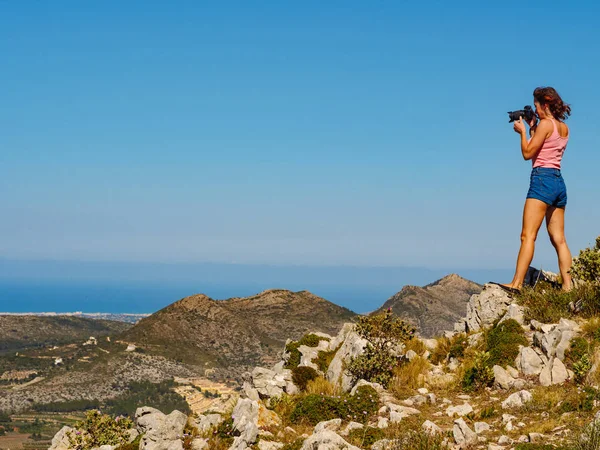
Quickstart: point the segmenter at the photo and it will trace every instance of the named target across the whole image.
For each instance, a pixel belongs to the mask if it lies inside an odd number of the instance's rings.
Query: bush
[[[584,281],[596,283],[600,282],[600,236],[596,238],[595,247],[585,249],[581,250],[578,257],[574,258],[571,270],[571,273],[574,278]]]
[[[494,373],[490,365],[490,354],[486,352],[477,352],[474,359],[473,363],[468,366],[465,371],[462,380],[462,388],[467,391],[478,390],[492,385],[494,380]]]
[[[307,387],[308,382],[317,378],[318,378],[318,373],[313,368],[305,366],[299,366],[292,369],[292,378],[293,382],[301,391],[305,391]]]
[[[367,343],[364,353],[352,359],[346,369],[355,382],[360,379],[380,383],[386,388],[391,378],[393,370],[401,358],[393,355],[391,349],[413,338],[415,330],[412,326],[399,318],[393,316],[393,314],[389,308],[385,313],[368,316],[361,316],[356,325],[356,331],[360,337],[366,339]]]
[[[142,436],[141,434],[137,436],[135,440],[130,443],[126,443],[121,445],[114,450],[138,450],[140,446],[140,443]]]
[[[97,410],[92,410],[87,413],[85,419],[75,425],[76,431],[68,433],[70,447],[76,450],[86,450],[106,445],[122,445],[126,443],[129,437],[128,430],[134,425],[130,419],[121,417],[114,418],[106,414],[102,414]]]
[[[290,416],[291,422],[297,424],[297,423],[306,422],[313,426],[322,421],[330,420],[339,417],[338,411],[339,405],[339,399],[332,397],[323,396],[316,394],[309,394],[297,403]]]
[[[449,358],[456,358],[458,359],[464,357],[464,354],[469,345],[466,333],[458,333],[451,338],[443,337],[438,340],[438,345],[433,351],[430,359],[433,364],[438,364],[445,361]]]
[[[379,404],[377,392],[369,386],[361,386],[356,392],[354,396],[346,394],[336,397],[324,396],[316,394],[310,394],[300,400],[295,406],[290,415],[290,421],[293,423],[300,423],[305,422],[313,426],[320,422],[337,418],[365,423],[370,417],[376,414],[379,408]]]
[[[335,355],[339,349],[341,345],[336,349],[328,351],[324,351],[322,350],[318,352],[317,358],[313,361],[317,366],[321,372],[326,373]]]
[[[486,350],[489,354],[488,364],[490,368],[496,365],[504,366],[513,364],[519,353],[519,345],[527,346],[528,342],[523,329],[520,324],[513,319],[509,319],[496,325],[486,333]]]
[[[444,450],[447,448],[444,442],[443,436],[439,433],[431,434],[421,429],[413,429],[406,431],[402,437],[394,440],[393,450]]]

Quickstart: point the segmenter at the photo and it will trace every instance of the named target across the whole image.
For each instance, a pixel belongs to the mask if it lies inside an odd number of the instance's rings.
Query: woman
[[[555,89],[551,87],[540,87],[535,89],[533,94],[536,114],[540,120],[538,124],[535,116],[530,123],[530,140],[526,136],[526,129],[522,118],[514,123],[514,131],[520,134],[522,156],[527,160],[532,160],[533,166],[529,189],[524,208],[520,250],[518,256],[515,274],[510,284],[497,284],[510,293],[519,293],[534,255],[534,246],[540,226],[545,218],[548,233],[552,244],[557,252],[563,290],[570,290],[572,283],[570,272],[572,257],[566,242],[564,232],[564,218],[567,199],[566,187],[560,171],[562,158],[569,139],[569,128],[564,122],[571,112],[570,106],[565,104]]]

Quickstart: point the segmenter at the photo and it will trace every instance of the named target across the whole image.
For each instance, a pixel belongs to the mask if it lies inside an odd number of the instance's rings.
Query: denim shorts
[[[530,186],[527,194],[527,198],[539,199],[550,206],[564,208],[567,203],[567,193],[565,183],[559,169],[540,167],[535,167],[531,173]]]

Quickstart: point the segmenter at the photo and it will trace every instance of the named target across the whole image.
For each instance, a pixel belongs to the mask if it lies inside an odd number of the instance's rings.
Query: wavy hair
[[[562,121],[566,120],[571,113],[571,108],[569,104],[564,103],[557,91],[551,87],[539,87],[534,90],[533,95],[534,99],[542,106],[547,106],[554,117]]]

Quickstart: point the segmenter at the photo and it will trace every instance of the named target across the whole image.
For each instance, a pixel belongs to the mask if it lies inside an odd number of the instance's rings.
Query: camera
[[[509,123],[519,119],[521,117],[526,120],[527,123],[530,123],[532,119],[537,117],[531,106],[527,105],[522,110],[512,111],[508,112],[509,118]]]

